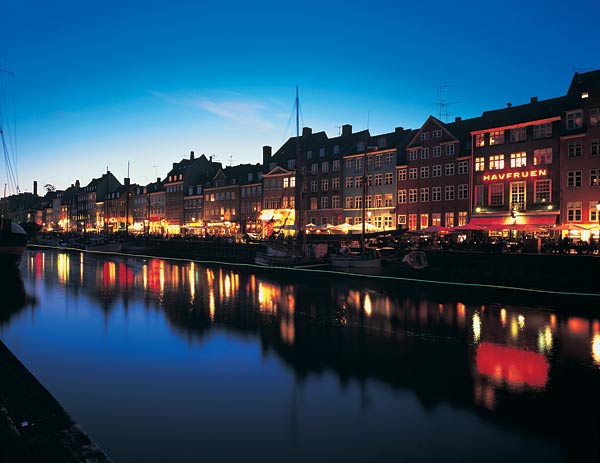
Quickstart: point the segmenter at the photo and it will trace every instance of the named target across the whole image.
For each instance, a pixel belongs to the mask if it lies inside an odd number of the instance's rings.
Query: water
[[[28,251],[20,268],[28,301],[9,304],[0,316],[0,337],[104,451],[117,462],[254,461],[599,461],[597,440],[600,435],[600,317],[593,314],[597,300],[572,301],[572,306],[525,307],[512,296],[445,292],[434,286],[412,289],[353,279],[257,274],[252,269],[209,267],[195,263],[69,253]]]

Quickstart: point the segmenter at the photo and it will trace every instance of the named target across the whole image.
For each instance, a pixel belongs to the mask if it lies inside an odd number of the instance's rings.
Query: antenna
[[[438,102],[434,103],[434,104],[438,105],[439,110],[438,115],[438,119],[444,122],[448,122],[448,116],[453,113],[448,112],[448,106],[457,102],[451,102],[443,99],[443,95],[442,94],[445,89],[453,87],[449,85],[441,85],[439,86],[434,86],[434,88],[437,88],[439,93],[439,98]]]
[[[157,178],[157,168],[160,166],[156,165],[151,166],[155,168],[155,178]]]
[[[228,162],[230,167],[233,166],[233,162],[238,162],[238,160],[233,159],[233,157],[231,154],[228,158]]]
[[[337,129],[338,129],[338,136],[341,136],[341,132],[342,126],[335,125],[337,126],[333,126]]]

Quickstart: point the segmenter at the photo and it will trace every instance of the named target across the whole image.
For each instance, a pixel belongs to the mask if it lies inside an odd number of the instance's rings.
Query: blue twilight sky
[[[3,0],[0,31],[0,68],[14,72],[14,76],[0,72],[3,93],[2,122],[16,130],[17,164],[20,191],[31,191],[35,179],[41,190],[48,182],[63,190],[78,179],[84,184],[105,172],[107,167],[122,181],[129,161],[131,182],[144,184],[166,175],[170,167],[191,151],[216,156],[224,165],[261,162],[262,145],[271,145],[275,150],[296,131],[292,114],[296,84],[300,90],[301,124],[335,137],[341,124],[351,123],[356,131],[369,128],[373,134],[391,131],[397,126],[418,128],[430,114],[439,116],[439,86],[447,86],[441,97],[450,103],[448,120],[478,116],[484,110],[526,103],[532,95],[544,99],[565,94],[574,72],[600,69],[600,50],[598,38],[599,1],[446,1],[354,0],[255,1],[57,0]],[[8,182],[2,165],[0,183]]]

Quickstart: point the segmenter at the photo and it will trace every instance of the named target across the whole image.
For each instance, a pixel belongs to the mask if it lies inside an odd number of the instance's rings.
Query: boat
[[[29,240],[29,236],[21,226],[8,218],[0,218],[0,268],[10,268],[19,266]]]

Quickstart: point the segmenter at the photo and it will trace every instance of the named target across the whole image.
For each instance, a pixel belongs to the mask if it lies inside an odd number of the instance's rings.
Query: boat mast
[[[361,256],[364,258],[366,254],[366,245],[365,241],[366,225],[366,203],[367,181],[367,155],[368,137],[368,133],[365,133],[365,137],[363,157],[363,164],[362,187],[362,193],[361,216],[362,225],[361,238]]]
[[[298,229],[298,233],[302,233],[302,252],[306,253],[307,248],[306,241],[306,232],[304,229],[304,217],[305,203],[304,205],[306,184],[305,183],[305,166],[302,159],[300,144],[299,113],[299,98],[298,87],[296,84],[296,98],[295,102],[296,116],[296,166],[298,170],[300,178],[299,185],[300,191],[299,196],[298,215],[297,219]]]

